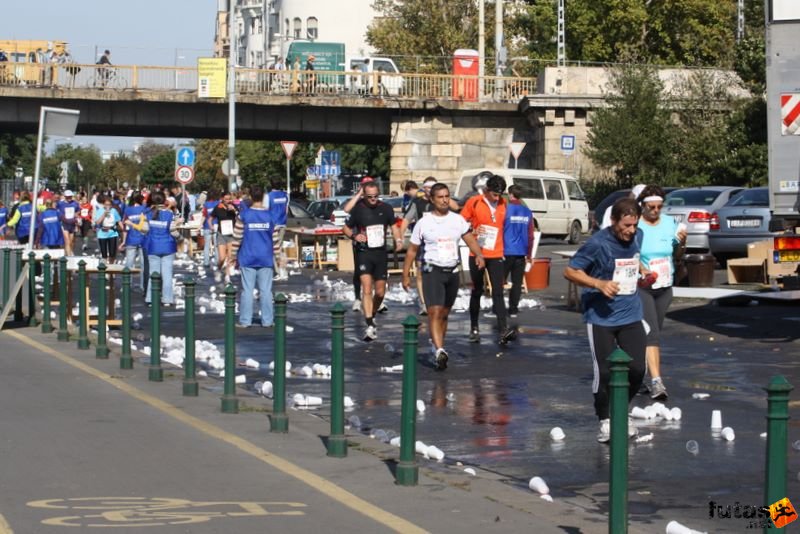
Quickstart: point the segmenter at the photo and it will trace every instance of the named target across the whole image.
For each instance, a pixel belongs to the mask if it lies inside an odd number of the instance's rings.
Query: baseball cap
[[[70,190],[65,190],[63,194],[66,197],[70,197],[74,196],[74,193]]]
[[[363,184],[371,182],[375,182],[374,181],[373,177],[367,176],[363,178],[362,179],[360,183]]]

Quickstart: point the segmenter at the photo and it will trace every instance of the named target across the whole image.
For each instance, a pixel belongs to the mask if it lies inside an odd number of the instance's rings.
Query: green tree
[[[117,184],[121,185],[125,183],[135,187],[140,169],[138,162],[132,157],[123,153],[121,153],[113,156],[105,162],[103,170],[103,176],[104,180],[107,184],[116,186]]]
[[[158,154],[149,159],[147,163],[142,165],[141,172],[141,179],[144,184],[152,185],[156,184],[169,185],[174,182],[175,164],[175,151],[171,148]]]
[[[22,167],[25,175],[32,176],[34,172],[36,153],[36,136],[30,135],[0,134],[0,159],[4,160],[0,168],[0,179],[14,179],[17,166]]]
[[[43,158],[41,176],[57,183],[61,173],[61,164],[67,161],[69,176],[69,186],[77,189],[101,187],[105,185],[103,174],[104,167],[100,151],[96,146],[76,146],[66,143],[57,145],[52,154]]]

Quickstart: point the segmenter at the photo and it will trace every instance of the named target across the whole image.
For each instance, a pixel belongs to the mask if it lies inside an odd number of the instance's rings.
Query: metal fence
[[[534,94],[536,90],[536,78],[460,76],[437,74],[325,71],[272,70],[237,68],[235,72],[237,94],[258,95],[286,95],[379,98],[410,100],[437,100],[499,102],[515,102],[525,96]],[[105,65],[0,63],[0,85],[124,91],[150,91],[196,93],[198,85],[198,71],[195,67],[111,66]]]

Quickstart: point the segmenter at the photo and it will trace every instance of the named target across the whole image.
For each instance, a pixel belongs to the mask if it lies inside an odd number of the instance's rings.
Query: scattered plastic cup
[[[563,430],[559,427],[554,427],[550,432],[550,436],[553,441],[561,441],[565,439],[565,434]]]
[[[682,417],[682,412],[680,408],[678,407],[673,407],[670,411],[673,420],[680,421]]]
[[[631,416],[638,419],[646,419],[648,418],[647,411],[644,409],[640,407],[634,407],[631,411]]]
[[[535,476],[530,479],[529,484],[529,488],[534,491],[540,494],[544,495],[549,494],[550,490],[546,483],[540,476]]]
[[[710,424],[712,430],[718,430],[722,429],[722,416],[720,410],[713,410],[711,420],[711,426]]]
[[[670,521],[667,525],[666,530],[666,534],[705,534],[685,526],[680,523],[676,521]]]
[[[699,452],[699,444],[694,440],[689,440],[686,444],[686,450],[690,453],[696,456]]]
[[[734,430],[730,427],[724,427],[721,432],[721,436],[727,441],[732,441],[735,439],[735,435]]]
[[[423,400],[419,399],[416,402],[416,411],[421,414],[426,412],[426,406]]]

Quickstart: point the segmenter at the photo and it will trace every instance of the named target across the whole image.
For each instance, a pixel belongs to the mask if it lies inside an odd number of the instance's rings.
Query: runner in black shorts
[[[418,221],[414,228],[404,264],[403,273],[403,287],[408,290],[410,283],[410,271],[420,246],[424,246],[421,271],[424,299],[427,307],[434,362],[439,371],[447,367],[448,355],[444,347],[444,342],[450,310],[457,297],[459,285],[458,268],[460,264],[459,241],[463,239],[475,256],[475,262],[482,269],[485,265],[481,250],[468,222],[464,218],[450,210],[450,196],[448,187],[444,184],[438,183],[432,187],[430,195],[433,211]]]
[[[387,227],[392,229],[396,250],[400,250],[403,244],[399,229],[395,224],[393,208],[379,200],[379,189],[377,183],[368,183],[363,186],[364,197],[353,209],[343,230],[345,234],[356,242],[355,270],[359,273],[362,290],[362,304],[367,327],[364,337],[364,341],[371,341],[377,338],[377,330],[374,320],[374,312],[379,309],[385,295],[388,259],[385,242]]]

